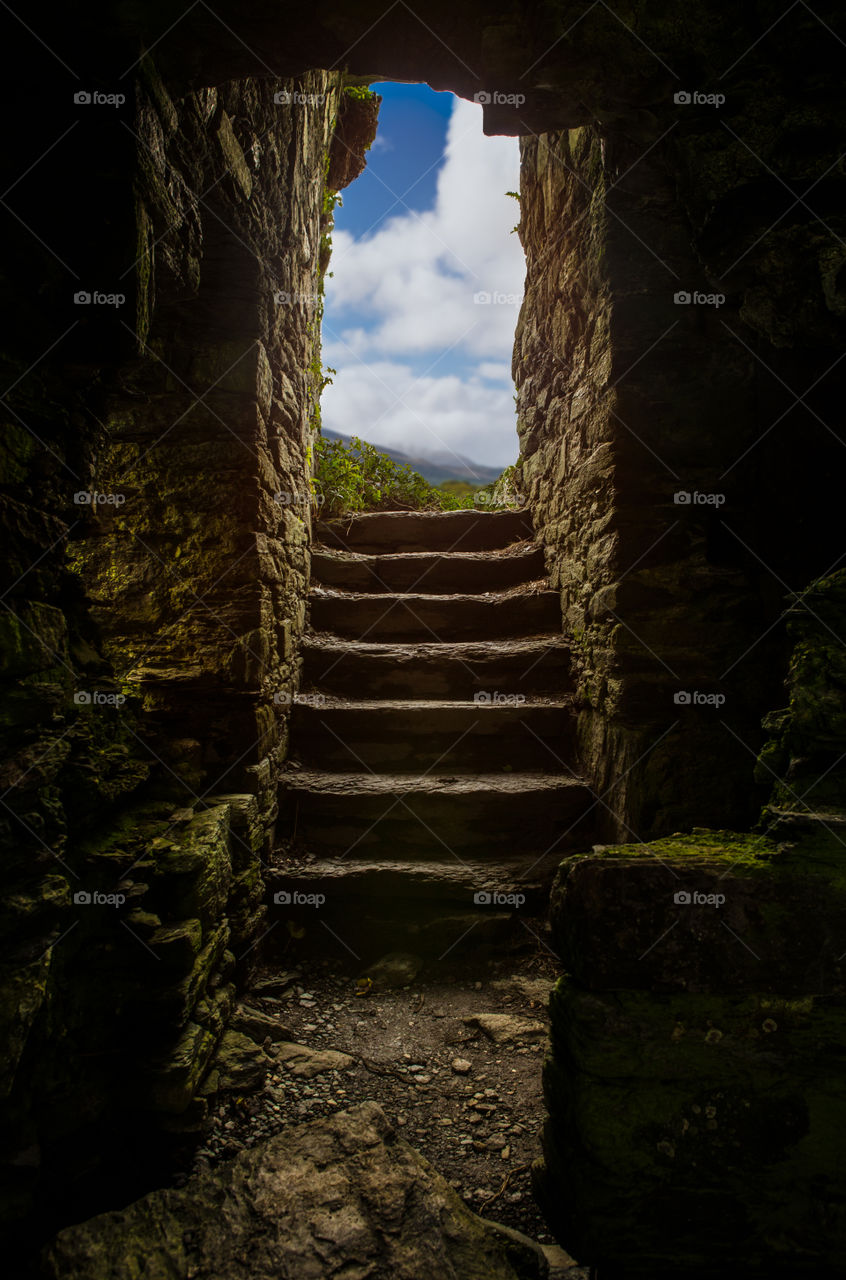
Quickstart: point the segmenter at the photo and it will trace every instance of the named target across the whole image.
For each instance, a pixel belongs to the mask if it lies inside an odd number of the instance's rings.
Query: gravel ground
[[[541,1067],[546,1038],[548,992],[557,975],[556,961],[540,950],[534,955],[489,961],[458,976],[445,965],[428,965],[405,987],[391,988],[377,975],[369,986],[334,961],[302,959],[260,974],[244,1001],[274,1020],[273,1045],[265,1039],[269,1070],[263,1089],[219,1095],[193,1163],[213,1164],[289,1125],[331,1113],[364,1100],[377,1100],[404,1138],[422,1153],[477,1213],[524,1232],[548,1248],[556,1264],[553,1275],[588,1276],[554,1246],[530,1190],[530,1164],[539,1154],[543,1117]],[[288,1041],[305,1047],[298,1057],[285,1045]],[[329,1049],[347,1058],[321,1057]]]

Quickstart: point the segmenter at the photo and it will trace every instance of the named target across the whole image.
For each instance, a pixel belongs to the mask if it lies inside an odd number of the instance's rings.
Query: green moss
[[[0,440],[0,484],[9,485],[20,483],[25,480],[37,448],[35,437],[16,421],[5,419]]]
[[[763,723],[770,736],[760,753],[755,779],[772,787],[773,805],[792,810],[846,809],[846,771],[842,763],[846,749],[846,649],[832,636],[846,633],[846,572],[840,572],[815,582],[801,594],[788,616],[788,630],[795,642],[788,670],[789,707],[767,715]]]
[[[600,852],[610,857],[653,858],[668,862],[691,860],[725,861],[745,872],[769,872],[772,868],[772,860],[779,852],[780,846],[763,835],[701,828],[696,828],[690,833],[679,833],[652,841],[648,844],[641,843],[606,846]],[[597,856],[593,853],[575,856]]]

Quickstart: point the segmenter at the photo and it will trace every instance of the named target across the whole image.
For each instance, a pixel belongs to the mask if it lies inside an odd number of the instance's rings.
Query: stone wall
[[[527,251],[527,288],[514,357],[526,485],[581,672],[581,762],[607,804],[606,831],[614,838],[659,834],[692,824],[748,823],[762,798],[752,780],[761,716],[775,700],[786,661],[782,615],[787,593],[827,570],[837,543],[835,488],[843,479],[844,452],[840,436],[842,306],[828,284],[831,263],[844,252],[836,232],[800,206],[768,236],[778,205],[758,206],[761,165],[732,134],[740,135],[794,186],[837,163],[823,126],[799,165],[790,138],[775,136],[773,110],[785,110],[784,96],[753,104],[732,81],[723,84],[732,123],[696,107],[665,105],[637,130],[616,124],[524,139],[521,235]],[[712,703],[678,705],[678,692],[703,695]],[[783,297],[763,303],[776,277]],[[803,405],[795,397],[813,385]]]
[[[122,87],[127,100],[105,127],[94,103],[73,104],[82,185],[109,184],[114,208],[85,229],[89,264],[61,283],[45,270],[35,201],[10,259],[11,288],[40,266],[44,298],[59,299],[70,330],[35,380],[29,370],[43,346],[43,314],[25,305],[6,357],[9,393],[2,480],[3,515],[13,552],[6,575],[3,618],[5,883],[1,1014],[7,1046],[2,1115],[5,1216],[14,1226],[34,1200],[60,1196],[65,1217],[92,1181],[115,1175],[115,1188],[140,1187],[157,1144],[143,1145],[151,1117],[160,1129],[196,1124],[206,1104],[197,1096],[240,983],[257,955],[265,908],[262,865],[273,842],[277,769],[287,750],[288,706],[298,681],[297,642],[304,623],[311,518],[308,457],[320,378],[321,279],[326,257],[326,183],[342,186],[359,172],[376,123],[374,107],[343,98],[338,75],[315,72],[290,80],[241,80],[173,97],[152,60],[144,57]],[[125,1153],[141,1142],[136,1182]],[[71,290],[95,296],[73,304]]]
[[[700,829],[645,844],[613,845],[564,860],[552,896],[553,933],[566,970],[551,998],[552,1037],[543,1075],[549,1116],[544,1132],[544,1158],[534,1170],[537,1195],[559,1240],[581,1260],[599,1267],[602,1277],[721,1276],[728,1270],[755,1277],[835,1275],[846,1264],[846,1228],[840,1134],[846,1121],[846,1093],[840,1064],[846,1047],[844,937],[846,926],[843,857],[846,794],[842,689],[843,572],[817,583],[812,594],[814,617],[798,606],[791,615],[790,705],[766,717],[770,735],[757,769],[772,795],[755,834]]]

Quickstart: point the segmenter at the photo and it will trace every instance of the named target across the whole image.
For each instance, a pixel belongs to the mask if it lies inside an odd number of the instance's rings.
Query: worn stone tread
[[[461,897],[480,889],[508,893],[521,891],[527,894],[539,891],[548,896],[550,879],[560,865],[561,857],[559,853],[545,854],[541,851],[527,853],[517,857],[501,856],[494,862],[477,858],[459,863],[454,860],[425,858],[393,859],[360,857],[354,860],[327,857],[304,859],[280,859],[267,874],[270,885],[314,886],[331,881],[343,884],[345,894],[377,895],[390,899],[405,893],[420,901],[430,898],[442,901],[447,894]]]
[[[458,594],[347,593],[313,588],[310,593],[310,624],[317,630],[327,630],[343,636],[408,639],[443,638],[447,640],[480,638],[551,631],[561,621],[559,593],[548,589],[524,587],[510,591],[470,595]]]
[[[343,640],[329,633],[314,633],[303,641],[304,688],[339,694],[360,693],[395,695],[411,699],[438,697],[471,697],[476,691],[493,690],[530,693],[553,691],[557,694],[571,686],[570,647],[560,634],[540,634],[534,637],[500,638],[495,640],[386,642],[382,641]]]
[[[430,774],[415,776],[387,774],[372,774],[346,773],[299,769],[285,772],[282,776],[283,787],[288,790],[335,796],[391,796],[395,795],[482,796],[549,796],[587,790],[587,785],[582,778],[548,773],[476,774],[467,777]]]
[[[470,699],[444,701],[325,699],[319,695],[294,707],[292,727],[297,756],[303,763],[329,769],[369,769],[416,774],[432,767],[462,773],[516,769],[522,771],[555,769],[571,750],[574,733],[574,717],[570,703],[562,700],[526,700],[519,704],[476,702]]]
[[[316,539],[325,545],[363,552],[460,550],[465,551],[495,549],[533,536],[530,514],[526,509],[512,511],[492,512],[463,511],[445,512],[387,512],[367,513],[330,521],[317,522]]]
[[[365,656],[392,661],[405,661],[416,662],[431,658],[441,661],[448,657],[469,662],[494,659],[507,659],[525,656],[532,659],[541,656],[543,651],[562,651],[569,655],[570,647],[566,638],[557,633],[551,632],[528,636],[504,637],[487,640],[401,642],[361,640],[353,641],[343,640],[329,632],[313,631],[304,641],[304,648],[318,648],[335,656],[357,651]]]
[[[447,553],[420,552],[374,555],[317,547],[312,554],[312,581],[325,587],[371,593],[424,591],[431,594],[447,594],[457,591],[471,593],[512,587],[520,583],[540,579],[545,571],[543,552],[539,546],[527,542],[497,550]]]
[[[298,709],[313,712],[340,710],[379,712],[409,711],[415,713],[464,710],[478,710],[480,714],[491,714],[497,712],[518,712],[527,708],[557,708],[563,710],[571,709],[572,703],[570,699],[545,695],[527,695],[524,703],[511,705],[500,703],[474,702],[473,697],[467,698],[425,698],[421,699],[401,698],[360,698],[328,694],[317,695],[302,693],[294,697],[293,702]]]

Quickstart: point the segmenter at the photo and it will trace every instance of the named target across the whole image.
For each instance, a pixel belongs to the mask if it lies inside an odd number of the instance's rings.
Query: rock
[[[553,983],[549,980],[542,978],[533,978],[517,974],[505,979],[498,979],[491,983],[491,987],[496,991],[508,996],[514,996],[521,997],[531,1004],[547,1006]]]
[[[529,1039],[541,1039],[546,1037],[547,1029],[543,1023],[509,1014],[483,1013],[468,1016],[463,1019],[464,1025],[480,1028],[495,1044],[507,1044]]]
[[[375,983],[388,988],[399,988],[413,983],[423,967],[423,961],[419,956],[402,952],[393,952],[387,954],[366,970],[363,976],[368,977]]]
[[[549,1265],[551,1276],[569,1271],[578,1266],[574,1259],[558,1245],[540,1245],[542,1250]]]
[[[455,1058],[451,1064],[451,1068],[454,1073],[460,1075],[466,1075],[472,1070],[472,1064],[468,1060],[461,1058]]]
[[[535,1241],[520,1231],[496,1222],[488,1221],[487,1225],[501,1240],[511,1263],[520,1276],[533,1277],[543,1280],[548,1276],[549,1268],[543,1248]]]
[[[368,1280],[419,1280],[426,1275],[464,1280],[544,1280],[548,1273],[542,1253],[517,1234],[480,1221],[429,1163],[395,1134],[379,1106],[369,1102],[324,1119],[291,1127],[210,1170],[200,1170],[181,1188],[155,1191],[127,1207],[63,1230],[50,1248],[45,1273],[54,1280],[90,1280],[94,1276],[131,1280],[140,1275],[165,1277],[214,1276],[216,1280],[319,1280],[328,1275],[368,1276]]]
[[[251,988],[251,995],[262,997],[281,994],[289,990],[299,975],[295,972],[269,976],[254,983]]]
[[[273,1043],[290,1039],[291,1031],[275,1018],[246,1004],[239,1004],[235,1009],[231,1022],[232,1029],[246,1035],[258,1043],[262,1043],[267,1036]]]
[[[238,1031],[228,1029],[222,1036],[212,1062],[212,1069],[219,1073],[218,1088],[222,1090],[234,1090],[243,1091],[256,1088],[264,1082],[268,1067],[268,1060],[260,1046],[247,1036]]]
[[[276,1058],[285,1065],[293,1075],[310,1079],[327,1071],[348,1069],[356,1061],[349,1055],[333,1050],[313,1050],[305,1046],[289,1042],[282,1042],[275,1049]]]

